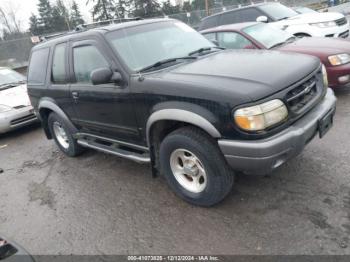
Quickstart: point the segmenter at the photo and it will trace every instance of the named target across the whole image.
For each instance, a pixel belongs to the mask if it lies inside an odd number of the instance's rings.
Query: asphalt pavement
[[[35,126],[0,136],[0,168],[4,169],[0,176],[0,234],[15,240],[33,254],[93,254],[97,255],[114,254],[260,254],[350,254],[350,88],[336,91],[338,99],[335,125],[322,140],[317,138],[309,144],[303,153],[267,177],[238,176],[233,190],[224,202],[212,208],[201,208],[192,206],[179,199],[170,191],[163,178],[152,179],[149,165],[140,165],[124,159],[90,150],[78,158],[69,158],[59,152],[54,142],[46,139],[40,127]]]

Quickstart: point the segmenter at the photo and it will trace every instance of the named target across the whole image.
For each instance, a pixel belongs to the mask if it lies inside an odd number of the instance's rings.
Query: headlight
[[[339,54],[337,55],[329,56],[328,59],[331,64],[331,65],[336,66],[346,64],[350,62],[350,55],[348,54]]]
[[[12,110],[12,108],[8,106],[4,105],[1,105],[0,103],[0,113],[6,112]]]
[[[234,114],[234,118],[237,125],[242,129],[248,131],[258,131],[266,129],[283,121],[288,117],[288,111],[285,105],[281,100],[276,99],[271,101],[258,105],[250,107],[238,109]]]
[[[329,83],[328,81],[328,77],[326,68],[323,64],[322,66],[323,82],[325,87],[328,88]]]
[[[331,22],[327,22],[313,23],[309,25],[314,26],[316,26],[320,28],[325,28],[338,26],[337,25],[335,21],[329,21]]]

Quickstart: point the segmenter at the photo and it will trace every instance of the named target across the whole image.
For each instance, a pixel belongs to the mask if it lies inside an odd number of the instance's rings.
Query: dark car
[[[325,66],[328,74],[329,86],[333,88],[348,85],[350,82],[350,41],[343,39],[307,37],[302,38],[298,38],[290,34],[271,25],[262,23],[244,23],[221,26],[200,32],[210,40],[222,47],[230,49],[265,49],[300,53],[317,56]]]
[[[221,50],[196,31],[179,21],[168,19],[154,19],[101,27],[67,35],[44,42],[34,47],[31,54],[28,77],[28,84],[31,101],[39,115],[47,137],[54,138],[59,148],[69,156],[75,156],[82,152],[85,146],[144,163],[151,163],[153,173],[164,175],[170,187],[183,199],[196,205],[209,206],[219,202],[230,192],[233,184],[235,171],[242,171],[249,174],[266,174],[301,152],[307,143],[318,133],[321,137],[331,128],[336,100],[332,90],[327,88],[321,63],[317,58],[304,55],[265,51]]]

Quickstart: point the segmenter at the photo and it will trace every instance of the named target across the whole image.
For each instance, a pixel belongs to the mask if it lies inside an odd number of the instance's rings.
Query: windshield
[[[297,7],[299,8],[295,8],[295,11],[301,14],[312,13],[316,13],[318,12],[314,10],[306,7]]]
[[[259,8],[262,10],[276,21],[289,18],[294,16],[298,15],[298,13],[292,9],[285,6],[281,4],[277,3],[275,3],[271,4],[261,5]]]
[[[243,29],[243,33],[244,32],[266,47],[268,49],[278,44],[283,43],[290,39],[294,39],[294,36],[269,24],[258,24]]]
[[[20,82],[25,81],[25,77],[22,75],[10,69],[6,69],[6,68],[4,69],[0,69],[0,86],[13,83],[17,83]]]
[[[201,48],[215,47],[215,45],[200,34],[190,27],[180,22],[173,21],[154,23],[118,30],[107,34],[107,39],[110,42],[116,53],[118,53],[129,68],[134,71],[138,71],[157,62],[168,59],[188,56],[188,54]]]

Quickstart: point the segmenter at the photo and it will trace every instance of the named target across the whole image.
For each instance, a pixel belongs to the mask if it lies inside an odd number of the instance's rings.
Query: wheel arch
[[[221,134],[213,124],[203,116],[197,113],[193,112],[183,109],[167,108],[169,109],[161,109],[152,113],[147,122],[146,127],[146,137],[148,146],[151,146],[151,137],[152,129],[157,123],[167,121],[182,123],[195,126],[201,129],[207,133],[214,138],[220,138]]]
[[[43,98],[39,101],[38,106],[38,110],[42,125],[46,135],[48,139],[52,139],[52,135],[50,132],[48,125],[48,117],[51,112],[53,112],[60,116],[65,122],[65,123],[69,128],[71,132],[76,133],[78,132],[77,128],[75,127],[66,114],[56,103],[53,99],[47,98]]]

